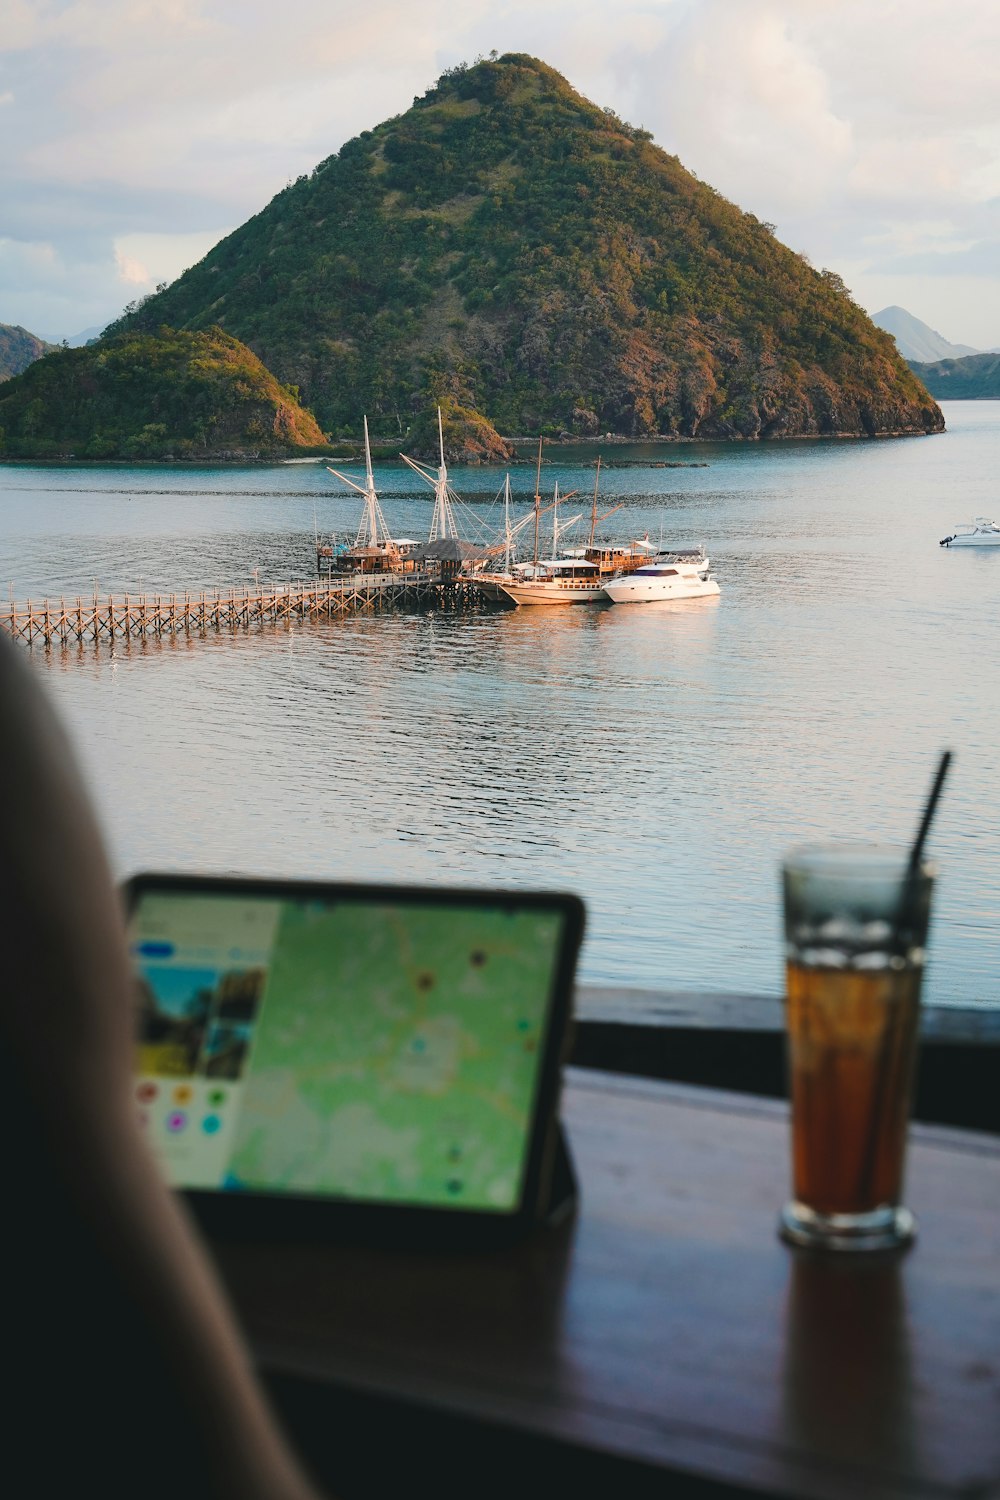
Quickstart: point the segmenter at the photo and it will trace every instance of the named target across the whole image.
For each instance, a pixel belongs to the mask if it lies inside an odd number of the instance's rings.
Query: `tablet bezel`
[[[333,1195],[178,1188],[204,1228],[213,1235],[251,1239],[357,1238],[390,1243],[492,1244],[514,1239],[559,1210],[553,1199],[553,1175],[566,1152],[557,1125],[561,1070],[569,1052],[575,966],[584,931],[585,913],[581,899],[569,893],[471,887],[300,880],[142,872],[123,884],[127,923],[142,897],[149,892],[212,896],[225,895],[277,900],[324,900],[376,905],[402,904],[439,908],[501,907],[556,912],[564,919],[547,1006],[548,1023],[539,1063],[520,1200],[512,1209],[495,1211],[451,1205],[434,1206],[352,1199]]]

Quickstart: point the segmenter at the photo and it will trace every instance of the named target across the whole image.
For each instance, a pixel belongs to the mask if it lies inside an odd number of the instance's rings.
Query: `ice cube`
[[[799,961],[805,968],[846,969],[849,965],[849,956],[841,949],[816,946],[803,949],[800,954]]]
[[[852,967],[860,971],[871,972],[877,972],[884,971],[894,966],[893,962],[894,956],[884,951],[866,951],[857,954],[854,958]]]

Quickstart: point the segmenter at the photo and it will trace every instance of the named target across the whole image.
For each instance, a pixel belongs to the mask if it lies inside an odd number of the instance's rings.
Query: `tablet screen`
[[[501,1212],[518,1208],[566,918],[558,906],[449,899],[447,904],[392,895],[291,896],[252,890],[140,889],[131,917],[130,940],[139,979],[140,1005],[136,1099],[141,1121],[171,1183],[177,1187],[315,1196]]]

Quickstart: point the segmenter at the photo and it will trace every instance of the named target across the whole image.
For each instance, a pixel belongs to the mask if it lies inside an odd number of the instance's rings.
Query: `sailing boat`
[[[516,582],[530,572],[537,563],[538,553],[540,516],[546,513],[548,507],[542,507],[539,484],[543,440],[539,438],[538,459],[534,510],[516,523],[512,523],[510,510],[511,500],[510,475],[507,471],[503,488],[504,510],[503,540],[489,549],[493,555],[503,554],[502,568],[491,567],[477,575],[476,582],[484,596],[493,600],[509,603],[503,587],[507,583]],[[534,520],[534,563],[518,562],[516,556],[516,540],[519,534]]]
[[[595,603],[605,600],[599,567],[594,563],[578,555],[558,556],[560,530],[566,529],[580,519],[578,515],[561,527],[558,519],[559,491],[556,483],[553,502],[553,555],[547,559],[539,559],[536,554],[533,563],[513,570],[514,576],[500,584],[501,593],[515,605],[553,605]],[[537,540],[540,511],[536,484],[535,531]],[[561,498],[565,500],[572,497],[575,491]]]
[[[606,598],[597,565],[584,559],[573,557],[541,559],[536,565],[526,565],[525,576],[507,581],[500,585],[502,593],[515,605],[546,605],[579,604],[602,602]]]
[[[406,550],[414,544],[407,539],[393,539],[381,509],[374,483],[367,416],[363,421],[366,473],[366,483],[364,489],[348,476],[328,465],[327,470],[342,482],[362,496],[365,502],[361,520],[354,544],[339,551],[330,548],[330,565],[332,572],[356,574],[399,573],[405,566],[403,559]]]

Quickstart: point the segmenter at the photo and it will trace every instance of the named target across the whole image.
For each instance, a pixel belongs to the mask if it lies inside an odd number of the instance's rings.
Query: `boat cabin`
[[[330,543],[317,543],[317,562],[319,570],[336,575],[367,575],[379,573],[413,573],[417,565],[413,555],[418,543],[410,538],[389,539],[372,546],[360,546],[338,542],[332,537]]]
[[[584,555],[587,561],[593,565],[601,576],[613,576],[636,569],[649,559],[656,549],[647,542],[634,540],[626,543],[593,543],[586,548]]]
[[[524,563],[515,565],[513,572],[526,582],[532,579],[543,580],[573,581],[595,584],[599,581],[600,571],[596,563],[576,557],[563,557],[565,558],[541,559],[536,564]]]

